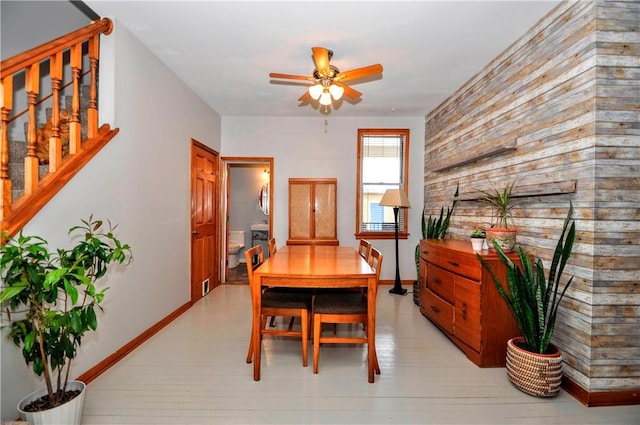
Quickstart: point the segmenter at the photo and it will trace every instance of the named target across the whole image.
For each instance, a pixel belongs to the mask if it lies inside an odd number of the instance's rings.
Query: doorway
[[[224,271],[222,282],[228,282],[232,277],[246,269],[244,257],[244,250],[258,243],[263,243],[266,249],[267,240],[273,233],[274,207],[273,197],[274,189],[274,160],[270,157],[222,157],[224,171],[222,184],[225,189],[223,209],[225,213],[223,225],[225,237],[222,245],[224,254],[221,265]],[[237,238],[244,238],[243,248],[237,249]],[[230,241],[233,247],[230,252]],[[259,228],[263,230],[253,230]]]

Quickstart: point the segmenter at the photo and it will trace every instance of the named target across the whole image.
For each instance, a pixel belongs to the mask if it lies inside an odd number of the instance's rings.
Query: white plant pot
[[[67,390],[81,390],[80,394],[75,398],[64,404],[48,410],[36,412],[25,412],[22,408],[35,400],[47,394],[46,388],[35,391],[24,398],[18,405],[18,409],[23,420],[25,420],[31,425],[57,425],[61,424],[68,425],[81,425],[83,406],[86,386],[83,382],[77,381],[70,381],[67,386]]]
[[[481,251],[483,248],[484,243],[485,239],[483,238],[470,238],[473,250],[476,251]]]

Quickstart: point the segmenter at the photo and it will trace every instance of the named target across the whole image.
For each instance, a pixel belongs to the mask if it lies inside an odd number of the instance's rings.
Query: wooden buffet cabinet
[[[482,367],[499,367],[505,365],[507,340],[520,334],[514,319],[506,304],[499,294],[489,272],[481,265],[468,241],[427,239],[420,241],[420,286],[419,293],[421,313],[439,327],[467,356],[475,364]],[[506,285],[506,269],[495,252],[484,250],[479,253],[485,258],[502,282]],[[518,256],[515,252],[507,255],[519,265]]]
[[[333,178],[318,179],[296,178],[289,178],[289,237],[286,245],[340,245],[337,236],[337,180]]]

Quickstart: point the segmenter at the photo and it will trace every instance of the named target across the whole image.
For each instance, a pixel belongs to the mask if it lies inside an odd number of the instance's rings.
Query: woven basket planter
[[[413,284],[413,300],[415,305],[420,306],[419,293],[420,290],[419,283],[418,281],[414,281]]]
[[[555,351],[551,354],[538,354],[527,351],[519,347],[516,343],[524,343],[524,338],[520,337],[511,339],[507,343],[506,368],[510,380],[519,390],[530,395],[538,397],[552,397],[557,395],[560,389],[562,378],[562,355],[559,349],[550,343],[549,348]]]

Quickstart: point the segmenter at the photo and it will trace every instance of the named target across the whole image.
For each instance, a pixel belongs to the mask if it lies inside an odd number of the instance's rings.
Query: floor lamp
[[[398,229],[399,225],[398,220],[398,216],[399,208],[409,208],[410,204],[405,191],[401,189],[388,189],[384,194],[379,204],[381,206],[388,206],[393,207],[394,212],[395,234],[395,249],[396,265],[395,280],[393,288],[389,290],[389,293],[401,295],[406,295],[407,290],[402,287],[400,278],[399,267],[398,240]]]

